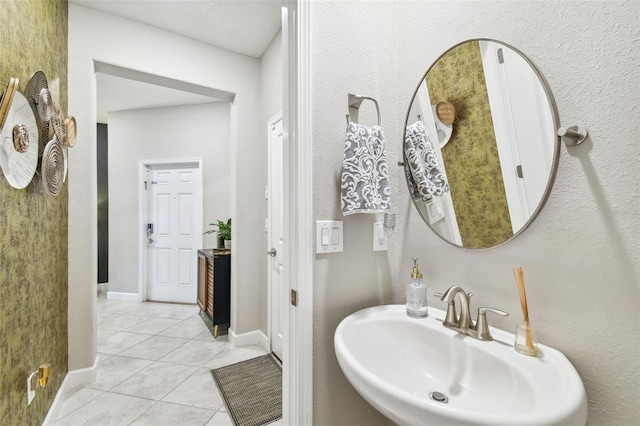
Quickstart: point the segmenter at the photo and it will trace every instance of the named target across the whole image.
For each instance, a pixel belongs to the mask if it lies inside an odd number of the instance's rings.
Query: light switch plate
[[[333,221],[330,220],[326,221],[316,221],[316,254],[325,253],[334,253],[343,251],[343,221]]]

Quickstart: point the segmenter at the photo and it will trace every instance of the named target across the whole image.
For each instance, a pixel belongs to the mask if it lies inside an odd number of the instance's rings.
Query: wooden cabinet
[[[214,337],[218,337],[219,331],[226,333],[230,323],[230,287],[231,265],[231,255],[229,250],[219,250],[198,250],[198,304],[201,309],[212,322],[214,329]]]
[[[206,292],[207,288],[206,272],[207,268],[207,258],[203,253],[198,252],[198,266],[197,279],[198,291],[197,302],[201,310],[204,311],[206,310],[207,300],[207,296]]]

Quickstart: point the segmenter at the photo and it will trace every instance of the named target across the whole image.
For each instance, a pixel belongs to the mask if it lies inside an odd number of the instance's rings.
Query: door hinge
[[[497,51],[497,55],[499,64],[503,64],[504,62],[504,57],[502,48],[499,48]]]
[[[158,182],[156,181],[151,181],[151,184],[154,185],[158,184]]]
[[[148,183],[147,181],[144,181],[144,188],[145,192],[148,188],[147,189]]]
[[[523,166],[520,165],[516,166],[516,170],[518,178],[523,178],[523,174],[522,167]]]
[[[293,306],[297,306],[298,304],[298,295],[296,290],[292,289],[291,290],[291,303]]]

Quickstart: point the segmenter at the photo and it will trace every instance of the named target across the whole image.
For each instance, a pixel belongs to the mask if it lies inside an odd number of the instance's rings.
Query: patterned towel
[[[341,182],[341,204],[343,215],[358,213],[376,213],[388,211],[390,202],[390,193],[383,132],[379,126],[367,127],[349,121],[346,133],[343,167]]]
[[[449,191],[449,186],[437,155],[434,149],[430,138],[424,126],[423,122],[419,121],[406,127],[404,148],[406,160],[409,167],[405,167],[405,172],[410,189],[411,194],[414,200],[428,202],[432,200],[434,196],[440,196]]]

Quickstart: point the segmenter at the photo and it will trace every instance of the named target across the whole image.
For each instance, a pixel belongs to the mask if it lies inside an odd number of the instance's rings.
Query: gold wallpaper
[[[432,105],[446,99],[455,106],[458,118],[454,124],[452,137],[442,151],[443,158],[463,245],[471,249],[497,245],[512,236],[512,229],[501,170],[478,41],[460,45],[443,56],[427,74],[427,83]]]
[[[19,190],[12,188],[0,172],[0,383],[2,396],[0,400],[0,425],[41,425],[67,372],[68,346],[67,310],[68,242],[68,196],[66,183],[58,197],[46,195],[39,173],[25,189]],[[46,74],[53,98],[67,115],[67,0],[31,0],[13,1],[1,0],[0,5],[0,83],[6,84],[12,76],[20,79],[19,89],[22,93],[32,73],[40,69]],[[52,371],[47,387],[39,389],[33,402],[28,407],[26,396],[26,380],[29,373],[43,363],[51,363]]]

